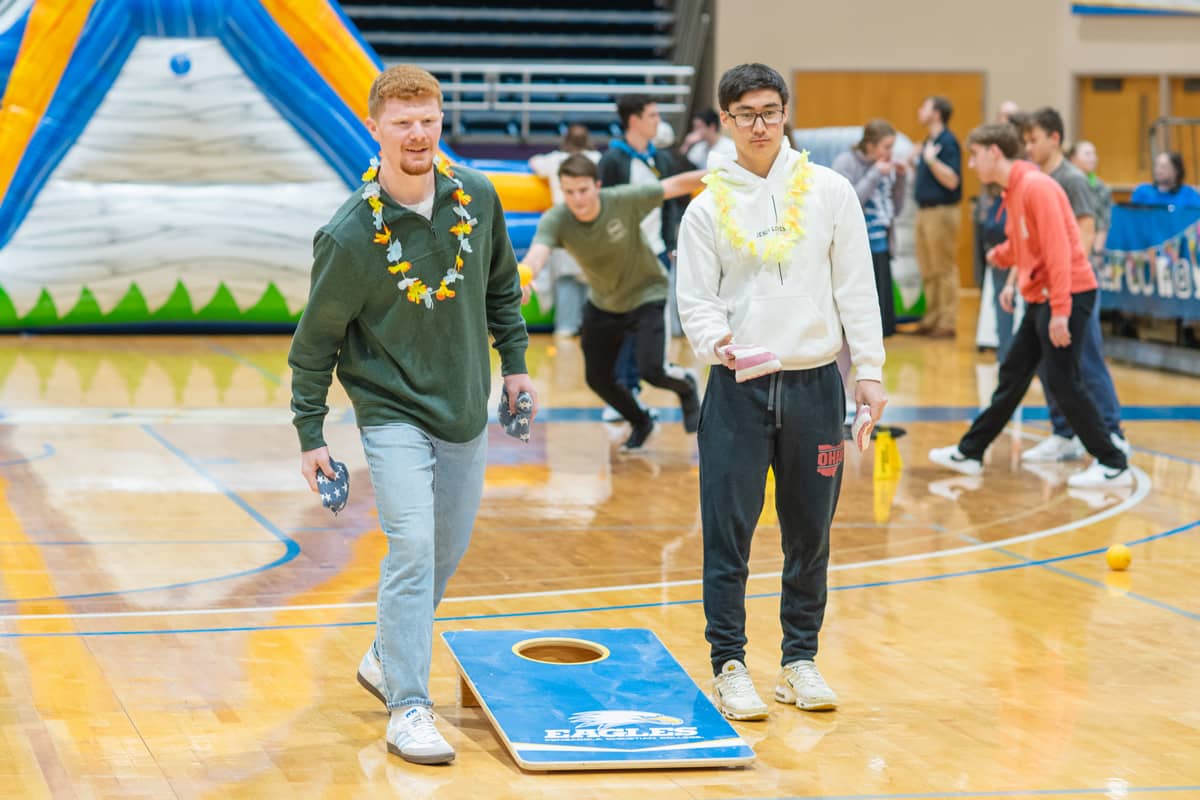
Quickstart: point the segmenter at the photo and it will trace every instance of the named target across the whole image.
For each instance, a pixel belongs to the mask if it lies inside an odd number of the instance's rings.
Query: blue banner
[[[1102,308],[1189,321],[1200,319],[1200,250],[1200,208],[1153,208],[1117,206],[1113,209],[1111,226],[1098,276],[1102,292]]]

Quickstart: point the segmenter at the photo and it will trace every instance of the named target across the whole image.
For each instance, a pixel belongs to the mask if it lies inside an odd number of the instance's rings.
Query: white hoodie
[[[813,164],[811,189],[804,195],[802,225],[805,232],[784,264],[766,263],[742,250],[735,250],[718,228],[715,202],[710,191],[704,191],[689,204],[680,228],[677,266],[677,302],[682,326],[697,356],[709,363],[719,363],[713,345],[732,332],[734,344],[759,345],[777,354],[785,370],[810,369],[834,362],[843,345],[843,330],[859,380],[881,380],[884,355],[881,318],[865,219],[855,190],[842,175]],[[793,168],[801,156],[785,141],[765,180],[717,151],[709,155],[708,170],[722,175],[730,189],[735,223],[749,238],[766,238],[779,225]]]

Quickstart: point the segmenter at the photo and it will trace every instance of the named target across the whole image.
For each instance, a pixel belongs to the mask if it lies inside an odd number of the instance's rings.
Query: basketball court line
[[[375,620],[281,625],[234,626],[197,628],[130,630],[0,633],[0,639],[122,636],[195,634],[202,633],[231,633],[271,631],[363,627],[376,625]],[[957,572],[830,587],[831,592],[849,591],[923,583],[1007,572],[1059,563],[1099,555],[1105,552],[1105,547],[1054,557]],[[650,602],[607,606],[436,617],[435,622],[467,622],[608,612],[699,605],[703,602],[699,597],[683,600]],[[1131,547],[1185,533],[1200,527],[1200,518],[1188,524],[1126,543]],[[747,594],[746,601],[780,597],[780,592]],[[1151,606],[1174,613],[1181,610],[1146,597]],[[1183,612],[1184,618],[1195,619],[1193,612]],[[1128,595],[1131,599],[1140,600],[1140,595]]]

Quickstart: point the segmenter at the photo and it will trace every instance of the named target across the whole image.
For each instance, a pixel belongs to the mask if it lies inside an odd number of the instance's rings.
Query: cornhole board
[[[441,634],[458,666],[462,706],[481,706],[519,767],[533,771],[631,769],[736,766],[749,764],[756,756],[650,629],[562,629],[552,630],[456,631]]]

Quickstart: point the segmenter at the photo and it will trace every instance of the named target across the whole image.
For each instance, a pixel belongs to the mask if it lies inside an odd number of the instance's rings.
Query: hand
[[[894,161],[893,165],[898,175],[906,175],[908,170],[908,164],[903,161]]]
[[[998,248],[993,246],[992,248],[988,249],[985,255],[985,259],[986,263],[992,266],[1000,266],[997,259],[996,253]]]
[[[528,374],[522,373],[504,376],[503,380],[509,399],[509,410],[514,416],[517,412],[516,406],[520,392],[528,392],[534,404],[530,414],[530,423],[535,419],[538,409],[538,399],[536,390]]]
[[[732,356],[728,356],[723,352],[722,348],[732,343],[732,334],[730,333],[721,338],[714,346],[714,353],[718,359],[719,363],[730,369],[734,369],[735,358]]]
[[[522,297],[521,301],[521,305],[526,305],[532,297],[532,286],[527,284],[528,285],[521,286],[521,293]]]
[[[314,493],[319,493],[316,475],[318,468],[328,478],[332,480],[336,475],[331,465],[328,446],[323,446],[312,450],[301,452],[301,473]]]
[[[936,144],[932,141],[928,141],[924,146],[922,153],[922,157],[927,164],[928,164],[937,159],[941,149],[941,145]]]
[[[888,402],[888,397],[880,381],[870,380],[859,380],[856,384],[855,392],[856,412],[860,410],[864,405],[869,406],[873,425],[878,423]]]
[[[874,163],[875,168],[881,175],[888,176],[892,174],[894,165],[891,161],[882,159]]]
[[[1015,303],[1015,288],[1010,284],[1006,284],[1003,288],[998,298],[1002,309],[1007,313],[1014,313]]]
[[[1069,329],[1067,316],[1053,316],[1050,321],[1049,328],[1049,337],[1051,342],[1055,347],[1062,348],[1068,347],[1071,343],[1071,335]]]

